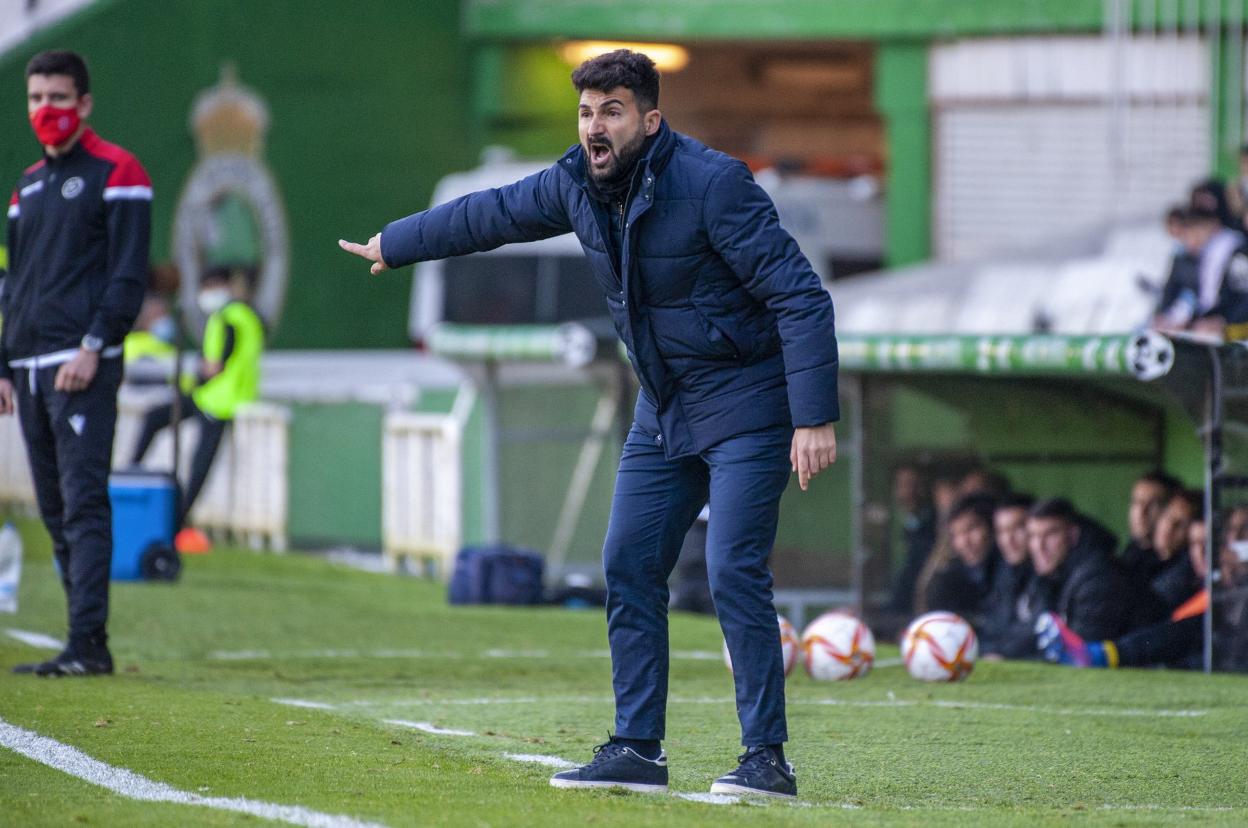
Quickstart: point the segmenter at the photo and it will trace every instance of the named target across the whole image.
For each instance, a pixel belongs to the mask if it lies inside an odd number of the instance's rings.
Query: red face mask
[[[33,129],[40,143],[46,146],[59,146],[73,136],[80,126],[81,120],[75,107],[61,108],[45,105],[37,109],[30,117]]]

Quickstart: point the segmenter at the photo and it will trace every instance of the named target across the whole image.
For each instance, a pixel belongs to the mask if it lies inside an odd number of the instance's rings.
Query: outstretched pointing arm
[[[373,262],[372,274],[413,263],[490,250],[507,243],[534,241],[568,232],[572,229],[562,195],[562,171],[554,166],[507,186],[473,193],[391,223],[363,245],[339,240],[342,249]]]

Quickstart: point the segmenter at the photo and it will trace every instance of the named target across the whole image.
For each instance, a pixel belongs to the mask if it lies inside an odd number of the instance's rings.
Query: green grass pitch
[[[115,584],[112,631],[119,672],[112,679],[44,680],[8,674],[9,666],[47,654],[7,635],[8,628],[63,636],[63,601],[40,533],[27,523],[28,548],[19,615],[0,617],[0,719],[180,790],[213,797],[244,797],[390,825],[819,825],[1248,824],[1248,678],[1144,671],[1078,671],[1035,664],[981,664],[963,685],[923,685],[891,666],[855,682],[820,685],[798,672],[789,679],[790,757],[797,767],[801,798],[797,804],[712,804],[658,796],[553,790],[547,784],[550,768],[505,757],[521,753],[584,761],[611,725],[610,670],[601,611],[447,607],[439,584],[345,570],[315,558],[222,551],[187,560],[181,584]],[[704,793],[714,777],[732,768],[739,750],[730,676],[718,658],[720,634],[709,618],[674,616],[668,736],[673,792]],[[258,818],[201,807],[130,800],[0,747],[0,825],[258,825]],[[454,733],[432,733],[394,722],[418,723]],[[313,702],[325,707],[293,707],[273,699]],[[879,658],[896,657],[896,648],[882,647]]]

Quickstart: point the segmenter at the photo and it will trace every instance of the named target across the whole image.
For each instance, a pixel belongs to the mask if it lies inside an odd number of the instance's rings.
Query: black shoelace
[[[624,750],[623,746],[619,745],[613,740],[609,739],[607,742],[597,745],[593,748],[594,757],[587,767],[593,767],[618,755]]]
[[[737,773],[743,776],[748,777],[764,771],[769,766],[779,766],[771,757],[771,751],[765,747],[759,747],[750,749],[738,757],[739,767]]]

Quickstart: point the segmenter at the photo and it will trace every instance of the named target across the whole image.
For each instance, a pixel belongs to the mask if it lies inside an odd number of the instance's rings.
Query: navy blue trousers
[[[121,358],[101,359],[94,380],[85,390],[71,394],[53,389],[58,366],[18,369],[14,376],[16,402],[40,514],[49,533],[67,597],[70,644],[104,636],[109,607],[109,583],[112,554],[112,526],[108,484],[117,411],[117,395],[122,376]]]
[[[772,580],[767,561],[775,538],[781,496],[789,478],[792,429],[779,427],[729,438],[699,455],[667,460],[657,438],[634,425],[623,448],[604,548],[604,565],[608,592],[607,611],[616,708],[616,736],[633,739],[664,739],[669,664],[667,583],[686,533],[704,504],[710,502],[706,555],[712,598],[733,661],[737,710],[745,746],[777,744],[786,741],[783,658],[772,596]]]

